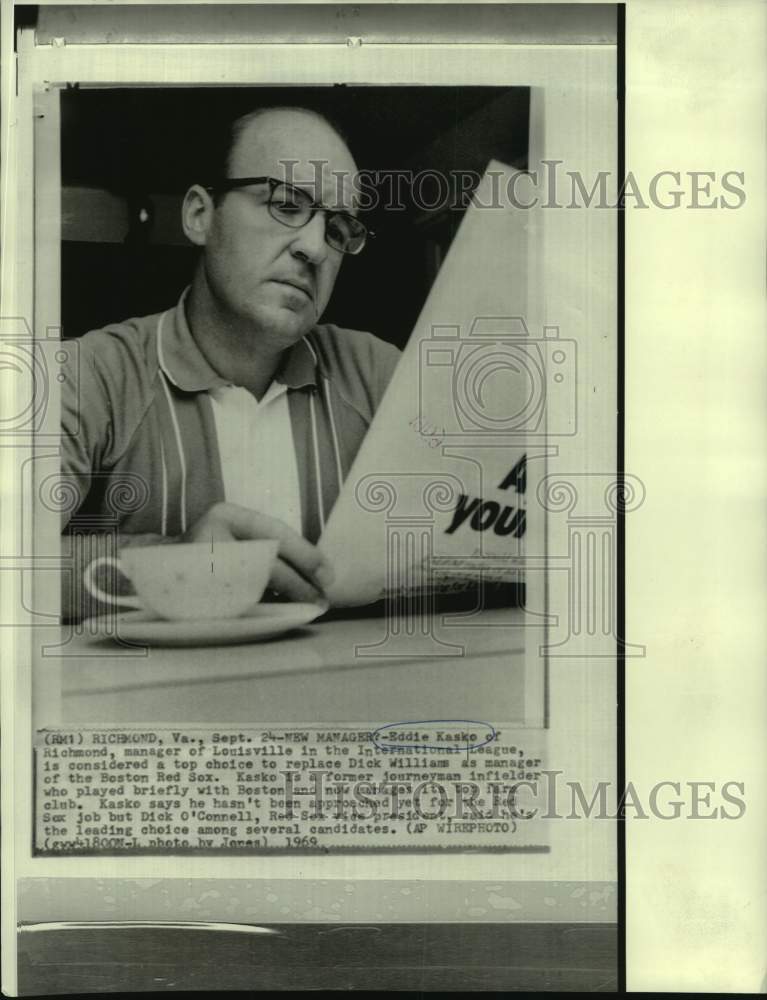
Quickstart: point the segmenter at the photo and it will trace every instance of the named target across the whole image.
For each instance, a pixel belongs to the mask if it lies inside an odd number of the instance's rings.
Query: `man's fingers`
[[[310,583],[279,557],[273,568],[270,580],[270,586],[281,595],[287,597],[292,601],[316,603],[325,599],[323,593]]]
[[[333,583],[334,575],[326,559],[320,550],[280,520],[234,504],[222,504],[212,509],[212,515],[225,521],[235,537],[242,539],[273,538],[280,542],[279,555],[302,575],[315,581],[321,590]]]
[[[202,542],[207,543],[232,541],[236,540],[236,536],[229,527],[225,520],[219,519],[206,515],[194,524],[181,536],[180,541],[185,542]]]

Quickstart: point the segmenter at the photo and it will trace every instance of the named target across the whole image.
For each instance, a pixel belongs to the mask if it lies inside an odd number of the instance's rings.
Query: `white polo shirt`
[[[226,501],[281,519],[301,535],[302,529],[300,487],[289,408],[287,385],[274,380],[260,401],[246,389],[229,385],[209,389],[215,421]]]

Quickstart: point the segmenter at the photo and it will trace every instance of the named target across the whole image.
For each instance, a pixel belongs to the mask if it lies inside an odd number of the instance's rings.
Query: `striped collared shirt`
[[[226,498],[211,391],[226,385],[201,354],[187,323],[184,305],[186,292],[176,306],[166,312],[111,325],[83,336],[64,374],[62,389],[62,474],[70,501],[63,513],[65,530],[72,532],[116,531],[125,534],[180,535],[214,504]],[[286,386],[298,474],[303,535],[313,542],[318,538],[400,356],[396,348],[367,333],[320,324],[287,351],[274,380]]]

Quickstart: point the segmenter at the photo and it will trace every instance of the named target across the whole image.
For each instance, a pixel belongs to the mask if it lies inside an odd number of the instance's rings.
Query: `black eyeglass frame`
[[[310,216],[307,220],[295,226],[271,213],[272,201],[275,189],[280,186],[299,192],[301,196],[308,197],[307,192],[301,188],[286,181],[270,176],[258,176],[260,177],[226,178],[214,185],[206,185],[205,190],[210,194],[225,193],[255,184],[267,183],[269,187],[269,196],[266,203],[271,217],[281,224],[289,228],[300,229],[309,224],[319,210],[329,216],[338,216],[345,220],[350,220],[355,227],[361,227],[364,231],[364,240],[357,250],[350,250],[337,246],[329,241],[327,225],[325,229],[325,240],[331,248],[348,255],[357,255],[363,251],[368,239],[374,239],[376,235],[374,231],[368,228],[361,220],[347,212],[330,208],[317,201],[309,201]]]

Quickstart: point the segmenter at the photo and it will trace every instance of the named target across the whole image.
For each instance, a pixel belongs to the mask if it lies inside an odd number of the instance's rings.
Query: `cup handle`
[[[144,608],[143,603],[138,596],[130,595],[111,595],[104,591],[95,583],[94,574],[101,566],[112,566],[116,568],[127,577],[126,573],[119,559],[111,556],[103,556],[95,559],[86,567],[83,577],[85,586],[91,595],[104,604],[113,605],[120,605],[140,609]]]

